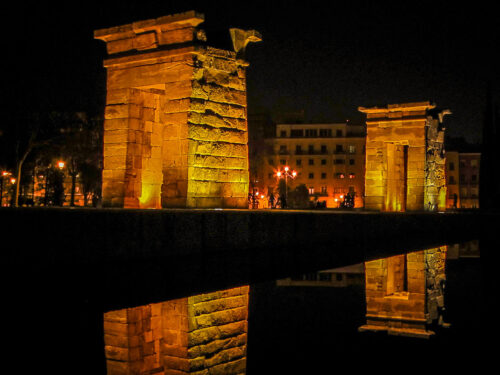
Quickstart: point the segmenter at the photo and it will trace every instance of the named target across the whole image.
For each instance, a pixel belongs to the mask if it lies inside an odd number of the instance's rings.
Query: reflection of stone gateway
[[[107,92],[104,131],[103,201],[104,206],[140,208],[183,207],[247,207],[248,181],[248,163],[245,70],[249,63],[241,59],[247,43],[261,40],[257,32],[232,29],[231,34],[236,52],[217,49],[202,45],[206,38],[204,32],[196,27],[204,20],[204,16],[192,11],[95,31],[95,38],[105,41],[109,57],[104,64],[107,69]]]
[[[430,325],[435,324],[448,325],[443,321],[444,299],[445,265],[447,246],[440,247],[382,259],[365,263],[366,282],[367,324],[360,327],[359,331],[385,331],[389,334],[424,338],[428,338],[435,333],[429,329]]]

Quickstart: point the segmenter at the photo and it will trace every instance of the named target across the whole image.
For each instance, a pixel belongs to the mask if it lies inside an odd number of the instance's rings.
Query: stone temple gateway
[[[249,177],[245,68],[249,65],[243,60],[246,44],[262,40],[257,32],[234,29],[229,30],[234,52],[205,46],[206,34],[197,26],[204,21],[203,15],[190,11],[182,13],[95,31],[95,38],[105,41],[109,58],[103,63],[107,70],[107,92],[105,112],[104,135],[103,205],[109,207],[158,209],[164,207],[195,208],[247,208]],[[246,370],[247,321],[249,286],[224,290],[104,313],[104,336],[107,374],[203,374],[208,373],[241,374]]]
[[[247,42],[261,41],[258,32],[230,29],[234,51],[221,50],[207,46],[205,32],[197,27],[204,21],[204,16],[193,11],[187,12],[95,31],[95,38],[105,41],[109,57],[103,62],[107,70],[107,90],[104,133],[103,205],[109,207],[142,208],[185,207],[215,207],[238,208],[247,207],[248,187],[248,163],[246,89],[245,69],[249,64],[242,59]]]
[[[365,184],[365,208],[370,210],[385,211],[402,211],[435,210],[444,211],[446,206],[446,191],[444,134],[443,117],[451,111],[438,109],[435,105],[428,102],[419,102],[415,103],[391,104],[385,107],[358,108],[367,115],[366,163]]]

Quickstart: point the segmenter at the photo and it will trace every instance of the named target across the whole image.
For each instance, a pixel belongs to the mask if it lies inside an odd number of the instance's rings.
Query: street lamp
[[[63,161],[58,161],[57,165],[59,169],[63,170],[62,169],[64,168],[65,164],[65,162]]]
[[[289,166],[285,166],[283,171],[277,171],[276,176],[280,179],[284,177],[285,179],[285,203],[287,200],[287,184],[288,178],[294,179],[297,175],[297,172],[294,170],[290,170]]]

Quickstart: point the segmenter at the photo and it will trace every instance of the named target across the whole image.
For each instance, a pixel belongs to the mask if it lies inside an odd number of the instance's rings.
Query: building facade
[[[272,193],[277,196],[277,191],[280,177],[278,172],[283,172],[286,167],[297,172],[295,178],[288,179],[287,184],[291,191],[302,184],[307,187],[311,201],[325,202],[326,207],[337,208],[346,194],[355,193],[355,207],[363,207],[364,183],[364,168],[365,128],[361,125],[352,125],[348,123],[332,123],[330,124],[277,124],[275,137],[266,139],[267,151],[255,173],[251,178],[251,186],[262,198],[263,206],[267,206],[267,198]]]

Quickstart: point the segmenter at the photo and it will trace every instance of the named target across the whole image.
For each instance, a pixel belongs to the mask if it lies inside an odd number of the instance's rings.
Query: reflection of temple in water
[[[385,331],[389,334],[394,335],[428,338],[435,333],[430,329],[437,324],[447,326],[443,319],[444,303],[445,265],[447,250],[446,246],[429,249],[372,261],[365,263],[366,293],[366,319],[367,323],[359,328],[360,331]]]

